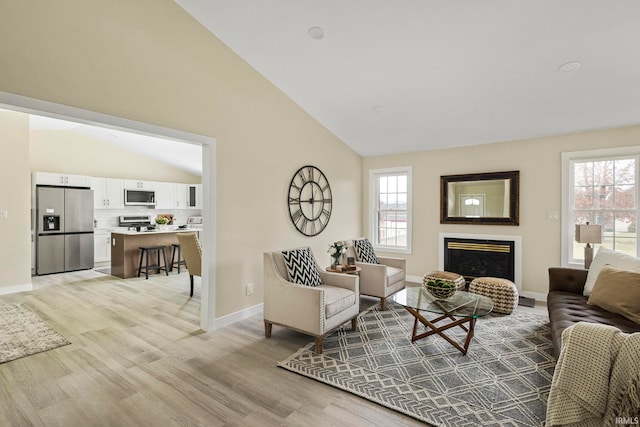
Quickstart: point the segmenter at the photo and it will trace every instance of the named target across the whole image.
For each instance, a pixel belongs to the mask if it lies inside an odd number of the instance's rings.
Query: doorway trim
[[[216,260],[215,234],[216,226],[216,142],[214,138],[141,122],[59,104],[0,91],[0,107],[29,114],[35,114],[58,119],[161,138],[185,143],[202,145],[203,218],[205,225],[201,233],[203,246],[207,251],[207,255],[202,261],[200,327],[205,331],[215,330]]]

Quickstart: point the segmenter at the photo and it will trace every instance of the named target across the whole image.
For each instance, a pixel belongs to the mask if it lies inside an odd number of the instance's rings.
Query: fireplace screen
[[[485,240],[453,238],[444,238],[444,270],[463,275],[468,282],[477,277],[497,277],[514,281],[515,270],[514,241]]]

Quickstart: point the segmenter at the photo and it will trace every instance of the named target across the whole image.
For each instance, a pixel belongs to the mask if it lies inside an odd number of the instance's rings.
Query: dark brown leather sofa
[[[580,321],[610,325],[617,327],[627,333],[640,332],[640,325],[620,315],[612,313],[597,306],[587,304],[588,297],[582,296],[588,270],[571,268],[551,267],[549,271],[549,292],[547,298],[547,303],[555,357],[559,357],[561,346],[561,336],[564,329]]]

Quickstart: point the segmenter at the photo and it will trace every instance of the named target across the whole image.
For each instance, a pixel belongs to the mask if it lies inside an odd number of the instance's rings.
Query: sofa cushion
[[[403,269],[387,266],[386,270],[387,280],[387,286],[389,286],[393,285],[402,280],[404,280],[405,276],[405,273]]]
[[[617,268],[636,272],[640,272],[640,258],[636,258],[617,251],[611,250],[601,246],[598,250],[590,266],[584,288],[583,296],[588,296],[590,295],[600,272],[605,265],[610,265]]]
[[[325,316],[327,319],[339,313],[355,304],[355,293],[349,289],[327,285],[319,285],[318,289],[324,289],[325,293]]]
[[[286,266],[289,279],[289,281],[307,286],[317,286],[321,284],[321,278],[316,266],[315,260],[309,248],[304,248],[300,249],[297,249],[282,251],[284,262]]]
[[[356,252],[357,257],[360,262],[367,263],[380,264],[376,256],[375,252],[371,243],[368,239],[361,239],[359,240],[354,240],[354,245]]]
[[[640,324],[640,273],[620,269],[607,265],[602,268],[593,288],[593,290],[588,300],[588,304],[595,305],[614,313],[619,314]]]
[[[561,347],[561,339],[562,331],[568,327],[580,321],[609,325],[617,327],[624,332],[629,333],[640,331],[640,325],[618,314],[613,313],[594,305],[587,305],[587,297],[577,293],[562,291],[551,291],[547,297],[547,304],[554,347],[554,353],[556,357],[559,355]]]

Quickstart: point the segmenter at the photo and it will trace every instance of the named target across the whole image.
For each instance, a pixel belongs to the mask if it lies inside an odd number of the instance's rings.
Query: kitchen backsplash
[[[152,221],[156,218],[158,214],[174,214],[174,225],[185,225],[189,216],[198,216],[202,215],[202,211],[199,209],[182,209],[178,210],[156,209],[152,209],[135,207],[131,207],[120,210],[94,210],[94,224],[96,229],[105,229],[117,227],[119,226],[119,216],[126,215],[151,215]]]

